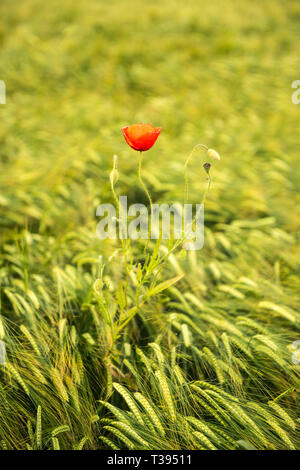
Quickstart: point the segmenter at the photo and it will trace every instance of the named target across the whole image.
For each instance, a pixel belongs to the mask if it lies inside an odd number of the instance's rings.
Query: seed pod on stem
[[[218,152],[216,150],[209,148],[207,151],[208,156],[214,160],[220,160],[220,156]]]

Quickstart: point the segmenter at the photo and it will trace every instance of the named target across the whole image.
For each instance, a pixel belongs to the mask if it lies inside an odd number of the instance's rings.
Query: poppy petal
[[[134,124],[134,125],[122,127],[122,131],[125,139],[129,146],[138,151],[144,151],[148,150],[153,146],[157,139],[161,131],[161,127],[156,128],[151,124]]]

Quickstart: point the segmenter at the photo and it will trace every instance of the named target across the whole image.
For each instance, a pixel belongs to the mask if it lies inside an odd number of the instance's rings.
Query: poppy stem
[[[205,192],[201,202],[200,204],[200,208],[197,212],[191,224],[193,227],[194,222],[197,220],[200,209],[201,211],[201,206],[204,205],[205,202],[211,186],[212,180],[209,172],[208,174],[208,184]]]
[[[161,272],[163,267],[167,261],[170,255],[174,252],[176,248],[183,244],[186,239],[185,235],[184,234],[183,238],[178,240],[173,246],[159,261],[160,265],[158,270],[154,277],[152,284],[155,285],[155,283]],[[201,206],[205,204],[206,199],[211,187],[212,181],[212,179],[209,172],[208,174],[208,183],[202,199],[200,205],[200,209],[201,211]],[[191,229],[193,227],[194,223],[197,219],[199,214],[198,210],[195,216],[190,225]],[[158,264],[157,266],[154,267],[158,267]]]
[[[184,214],[182,228],[182,230],[184,226],[185,212],[186,205],[188,201],[188,183],[187,168],[190,160],[194,153],[200,148],[204,149],[204,150],[208,151],[208,147],[203,144],[197,144],[193,149],[186,160],[184,167],[185,188],[184,193]]]
[[[150,205],[151,214],[150,223],[148,229],[148,237],[147,242],[145,247],[145,251],[147,249],[150,237],[151,237],[151,232],[153,213],[153,209],[152,200],[148,190],[147,189],[144,183],[141,175],[142,161],[142,151],[140,151],[139,154],[139,164],[138,175],[139,181],[145,192],[149,201]]]
[[[194,153],[200,148],[201,148],[207,151],[208,149],[208,147],[203,144],[197,144],[193,149],[186,161],[184,167],[185,186],[184,199],[184,204],[186,204],[188,200],[188,186],[187,167],[189,162]]]

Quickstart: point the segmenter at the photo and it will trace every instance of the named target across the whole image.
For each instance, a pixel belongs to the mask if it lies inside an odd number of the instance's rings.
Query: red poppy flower
[[[161,127],[156,128],[151,124],[134,124],[134,125],[123,127],[122,130],[125,139],[129,146],[138,151],[146,151],[150,149],[154,144],[156,142],[157,138],[161,131]]]

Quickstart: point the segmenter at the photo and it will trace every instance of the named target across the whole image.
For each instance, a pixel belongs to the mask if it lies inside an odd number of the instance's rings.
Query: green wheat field
[[[299,326],[299,258],[299,150],[300,105],[292,104],[292,82],[300,78],[299,51],[300,3],[296,0],[218,0],[214,1],[62,0],[0,0],[0,79],[6,83],[6,104],[0,104],[0,213],[1,235],[0,276],[0,448],[19,450],[112,449],[271,450],[300,449],[299,393],[300,389]],[[96,235],[96,208],[102,203],[114,203],[110,177],[114,155],[118,156],[119,180],[114,184],[115,195],[127,195],[129,203],[149,203],[138,178],[138,154],[126,144],[120,128],[145,121],[163,129],[154,147],[143,154],[142,176],[155,204],[182,202],[184,193],[184,163],[194,146],[201,143],[219,151],[221,161],[211,161],[212,186],[205,204],[205,246],[199,251],[172,250],[174,240],[129,241],[101,240]],[[199,203],[208,182],[202,166],[207,159],[204,151],[194,153],[188,168],[190,203]]]

